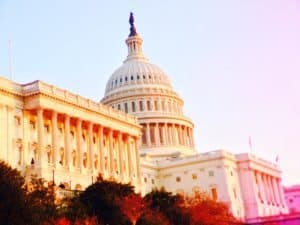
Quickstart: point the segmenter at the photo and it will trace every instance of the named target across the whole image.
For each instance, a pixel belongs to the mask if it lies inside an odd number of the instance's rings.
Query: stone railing
[[[137,123],[137,119],[135,116],[124,113],[119,110],[114,109],[110,107],[83,97],[72,93],[68,91],[46,83],[41,81],[34,81],[34,82],[27,84],[21,85],[23,95],[27,96],[38,93],[42,93],[64,101],[83,107],[92,111],[95,111],[99,113],[104,114],[108,116],[112,116],[122,120],[124,120],[130,123]]]
[[[7,79],[3,77],[0,77],[0,89],[4,90],[5,91],[13,93],[13,94],[22,95],[22,88],[20,84],[13,82],[12,81]]]

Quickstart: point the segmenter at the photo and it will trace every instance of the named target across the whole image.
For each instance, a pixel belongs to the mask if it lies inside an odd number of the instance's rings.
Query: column
[[[265,204],[267,201],[265,194],[264,185],[262,181],[262,175],[261,173],[257,171],[256,173],[258,181],[259,190],[260,190],[261,198]]]
[[[160,145],[160,142],[159,129],[158,125],[160,124],[156,123],[155,124],[155,145],[158,146]]]
[[[277,185],[277,187],[279,192],[280,202],[281,206],[284,207],[285,206],[284,202],[285,204],[285,200],[283,190],[280,179],[277,179],[277,183],[276,181]]]
[[[118,149],[117,153],[118,157],[118,168],[120,180],[121,182],[123,179],[123,172],[122,163],[123,165],[122,155],[123,151],[122,144],[123,140],[122,142],[122,135],[120,131],[118,134]]]
[[[187,135],[187,127],[185,126],[183,126],[183,145],[188,146]]]
[[[65,164],[69,169],[72,165],[70,143],[70,117],[69,115],[65,115],[64,125],[65,131],[64,135],[65,137],[65,148],[66,162]]]
[[[25,109],[23,112],[23,139],[24,137],[23,144],[23,153],[24,165],[29,165],[31,158],[30,160],[29,150],[30,152],[29,143],[29,134],[30,130],[29,123],[29,114]],[[0,106],[0,115],[1,113],[1,104]],[[1,123],[1,122],[0,123],[0,127],[3,127]],[[0,132],[0,138],[1,136],[2,138],[1,134]],[[0,121],[1,121],[1,116],[0,117]],[[0,145],[0,147],[2,147],[2,145]],[[0,157],[1,159],[1,154]],[[0,151],[1,153],[1,150]]]
[[[57,138],[57,113],[56,111],[52,111],[51,124],[52,130],[51,128],[52,132],[52,143],[53,159],[53,164],[56,168],[58,161],[58,155]]]
[[[275,198],[275,202],[277,206],[280,202],[280,199],[278,191],[276,184],[275,177],[271,177],[271,181],[274,193]]]
[[[150,124],[148,123],[146,123],[146,138],[147,146],[149,146],[150,148],[151,144],[150,131]]]
[[[270,193],[270,191],[268,189],[266,176],[263,174],[262,173],[262,178],[264,191],[266,195],[266,202],[267,204],[271,202]]]
[[[166,125],[168,124],[164,123],[162,128],[163,130],[163,144],[166,145],[167,145],[168,142],[167,137],[167,126]]]
[[[114,167],[114,162],[113,147],[113,132],[110,128],[109,130],[109,159],[108,157],[109,164],[108,169],[109,167],[109,173],[112,177],[113,173]]]
[[[83,160],[82,143],[82,120],[78,118],[76,124],[77,143],[77,167],[80,167],[78,168],[83,169]]]
[[[171,145],[174,145],[174,142],[172,134],[173,134],[172,130],[172,126],[170,125],[169,127],[167,123],[167,127],[168,141],[170,142],[167,142]]]
[[[9,164],[13,165],[16,163],[12,161],[14,158],[15,152],[13,148],[13,136],[14,122],[13,109],[12,107],[7,105],[6,107],[7,111],[7,160]]]
[[[104,154],[103,141],[103,126],[100,125],[98,131],[98,136],[99,144],[98,142],[99,150],[99,156],[100,160],[99,158],[100,166],[100,172],[104,177],[104,160],[105,162],[104,158]]]
[[[37,127],[38,145],[38,165],[41,166],[43,161],[44,143],[44,129],[43,112],[43,108],[42,110],[41,108],[37,110]]]
[[[139,182],[140,180],[140,161],[139,152],[138,139],[136,136],[134,139],[134,149],[135,157],[134,157],[136,164],[136,178]]]
[[[267,178],[266,176],[267,180],[268,190],[270,194],[270,197],[271,203],[274,203],[274,197],[272,188],[270,180],[270,178],[267,174]]]
[[[194,148],[194,137],[193,130],[191,127],[191,133],[190,131],[191,139],[191,147]]]
[[[93,123],[89,122],[88,125],[88,148],[89,146],[88,151],[88,168],[92,170],[93,172],[94,166],[94,160],[93,143]]]
[[[178,142],[178,134],[177,129],[175,124],[172,124],[172,128],[173,138],[173,143],[176,145],[180,144]]]
[[[128,173],[129,181],[133,180],[132,179],[132,163],[131,152],[131,148],[130,137],[127,137],[127,155],[128,169]]]

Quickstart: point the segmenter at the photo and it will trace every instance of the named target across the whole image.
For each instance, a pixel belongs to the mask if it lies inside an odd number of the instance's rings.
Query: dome
[[[157,66],[144,59],[130,59],[124,61],[123,65],[116,70],[111,76],[108,81],[106,86],[105,95],[108,95],[115,92],[121,88],[123,89],[127,87],[128,88],[131,86],[140,85],[159,86],[168,88],[172,89],[170,81],[167,75]]]
[[[105,94],[100,103],[108,105],[114,108],[136,116],[142,129],[140,152],[141,153],[153,158],[160,157],[173,157],[179,153],[187,155],[195,153],[193,135],[193,122],[188,118],[184,116],[182,111],[183,105],[183,101],[173,88],[167,75],[157,66],[153,64],[143,55],[142,48],[143,39],[137,33],[135,28],[132,13],[129,20],[131,26],[129,35],[126,41],[128,49],[128,55],[121,66],[113,72],[106,85]]]

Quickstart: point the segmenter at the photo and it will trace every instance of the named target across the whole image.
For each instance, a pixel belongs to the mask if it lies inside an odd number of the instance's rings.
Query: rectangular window
[[[140,111],[143,111],[143,102],[141,101],[139,101],[139,105]]]
[[[150,111],[151,109],[151,105],[150,101],[147,101],[147,110]]]
[[[197,174],[192,174],[192,179],[195,180],[197,179]]]
[[[237,199],[236,189],[234,187],[233,190],[234,198]]]
[[[49,125],[44,125],[44,133],[48,134],[50,132],[50,128]]]
[[[128,113],[128,107],[127,103],[124,104],[125,112]]]
[[[136,111],[135,106],[135,102],[132,102],[132,112],[135,112]]]
[[[208,173],[208,174],[210,177],[214,176],[214,171],[210,170]]]
[[[145,125],[143,125],[142,132],[142,144],[146,144],[147,140],[146,142],[146,129]]]
[[[34,121],[30,121],[30,129],[34,130],[35,128],[35,122]]]
[[[211,188],[211,192],[212,198],[215,202],[218,198],[217,191],[217,189],[216,188]]]
[[[181,177],[176,177],[176,182],[181,182]]]
[[[20,117],[15,116],[15,126],[20,126],[21,125],[21,121]]]

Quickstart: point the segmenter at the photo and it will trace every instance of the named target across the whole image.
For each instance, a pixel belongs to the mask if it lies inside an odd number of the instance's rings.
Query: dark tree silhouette
[[[21,225],[30,223],[30,215],[28,212],[28,208],[26,204],[25,196],[24,183],[24,179],[16,169],[13,169],[3,161],[0,161],[0,225]]]
[[[144,198],[147,203],[148,203],[150,208],[155,211],[159,212],[165,216],[173,225],[189,225],[190,223],[190,218],[189,214],[186,209],[181,207],[181,205],[183,201],[182,197],[178,195],[174,195],[170,192],[165,191],[164,189],[159,189],[161,190],[154,190],[146,195]]]

